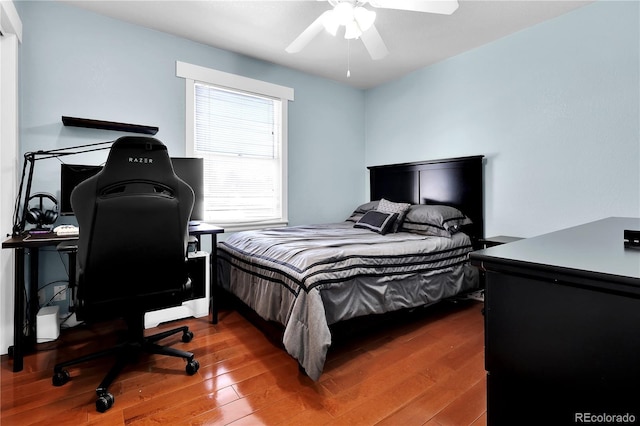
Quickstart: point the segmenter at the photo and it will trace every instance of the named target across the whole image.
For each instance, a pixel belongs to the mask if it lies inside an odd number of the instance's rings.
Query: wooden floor
[[[316,383],[299,372],[295,361],[246,319],[234,310],[221,311],[219,324],[211,325],[206,318],[183,320],[196,335],[192,342],[182,343],[178,334],[161,342],[194,352],[202,367],[194,376],[186,376],[184,360],[154,355],[143,355],[137,364],[129,365],[110,388],[115,397],[115,405],[105,413],[95,412],[95,389],[111,361],[95,361],[70,369],[72,380],[60,388],[51,385],[52,368],[55,363],[94,350],[86,342],[91,341],[106,347],[116,341],[114,329],[81,327],[64,331],[57,342],[38,345],[37,352],[26,356],[23,372],[13,373],[11,360],[5,355],[1,361],[1,425],[162,424],[307,425],[486,425],[486,411],[482,303],[472,301],[454,303],[446,302],[405,315],[388,318],[378,324],[353,324],[338,330],[322,376]]]

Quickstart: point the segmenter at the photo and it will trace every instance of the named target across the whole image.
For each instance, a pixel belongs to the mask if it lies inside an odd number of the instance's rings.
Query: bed
[[[483,235],[483,156],[475,156],[422,162],[369,167],[371,202],[358,206],[346,220],[338,223],[280,228],[235,233],[217,245],[218,285],[238,298],[264,320],[277,322],[284,327],[282,342],[286,351],[295,358],[309,377],[317,381],[322,373],[327,353],[331,344],[331,325],[354,318],[428,305],[477,289],[479,280],[477,270],[469,264],[468,253],[478,247],[478,241]]]

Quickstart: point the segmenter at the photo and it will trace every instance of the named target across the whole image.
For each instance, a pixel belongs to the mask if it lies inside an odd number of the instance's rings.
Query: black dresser
[[[487,372],[487,418],[489,426],[508,425],[640,424],[640,250],[624,247],[624,229],[640,230],[640,218],[613,217],[559,231],[474,252],[470,255],[474,264],[486,270],[485,311],[485,365]]]

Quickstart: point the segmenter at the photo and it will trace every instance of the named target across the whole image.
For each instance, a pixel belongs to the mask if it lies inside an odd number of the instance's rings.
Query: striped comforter
[[[265,319],[280,322],[285,328],[283,339],[284,347],[301,365],[312,379],[318,380],[322,372],[328,349],[331,344],[330,324],[359,316],[430,304],[478,287],[478,271],[468,263],[468,254],[472,249],[469,237],[460,232],[451,238],[427,236],[404,232],[382,235],[363,229],[354,228],[352,222],[333,224],[302,226],[236,233],[218,244],[218,284],[238,297]]]

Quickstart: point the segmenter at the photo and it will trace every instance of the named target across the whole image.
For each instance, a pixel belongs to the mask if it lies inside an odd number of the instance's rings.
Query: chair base
[[[52,381],[54,386],[62,386],[70,380],[70,374],[66,369],[67,367],[111,355],[116,354],[116,362],[96,389],[97,398],[96,403],[96,411],[104,412],[113,406],[115,399],[113,395],[108,392],[108,388],[128,363],[135,361],[141,352],[184,358],[187,362],[185,370],[188,375],[194,375],[199,369],[199,364],[193,353],[155,344],[160,340],[178,333],[182,333],[182,342],[191,342],[193,335],[186,325],[150,336],[144,337],[142,323],[136,322],[136,326],[129,328],[130,337],[126,341],[108,349],[90,354],[71,360],[60,363],[55,365]]]

